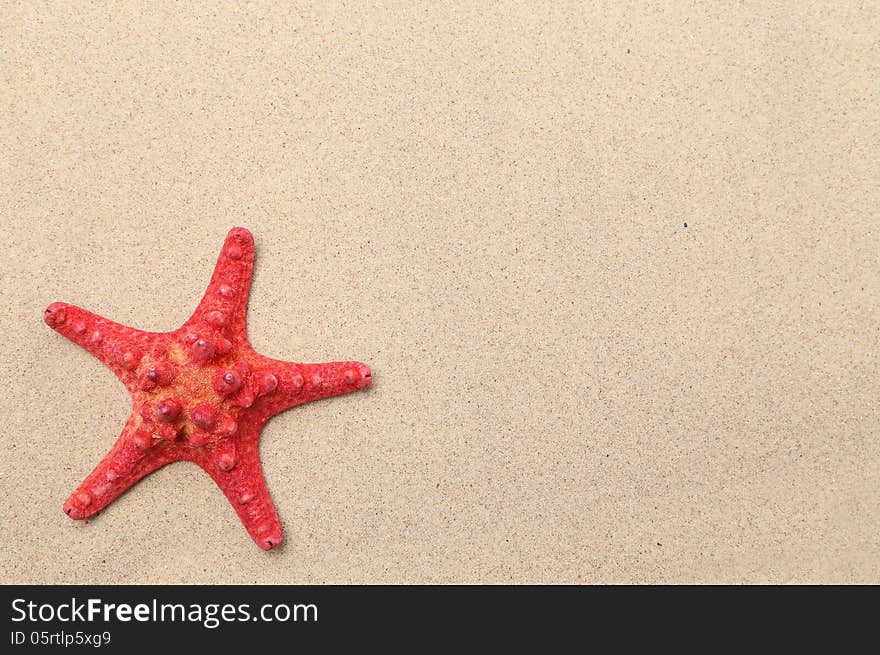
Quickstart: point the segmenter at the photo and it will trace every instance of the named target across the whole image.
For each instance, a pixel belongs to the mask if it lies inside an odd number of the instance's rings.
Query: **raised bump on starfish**
[[[246,338],[246,313],[254,259],[254,240],[245,228],[234,228],[227,236],[208,288],[192,317],[176,331],[165,333],[144,332],[115,323],[72,305],[53,302],[43,316],[48,325],[95,355],[118,375],[132,394],[133,410],[113,448],[63,505],[65,513],[76,520],[90,517],[146,475],[173,461],[191,460],[208,472],[231,502],[250,535],[262,549],[277,547],[282,537],[279,519],[265,484],[259,459],[258,436],[269,417],[296,405],[365,388],[372,380],[369,367],[359,362],[332,362],[324,364],[300,364],[271,359],[254,352]]]

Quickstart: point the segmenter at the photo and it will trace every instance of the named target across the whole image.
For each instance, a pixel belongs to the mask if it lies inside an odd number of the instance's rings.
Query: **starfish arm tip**
[[[359,371],[361,378],[357,385],[358,389],[364,389],[372,384],[372,372],[369,366],[360,362],[355,362]]]
[[[63,302],[53,302],[44,310],[43,317],[44,322],[50,327],[57,330],[66,320],[66,316],[69,305]]]
[[[310,377],[310,382],[317,390],[320,397],[337,395],[364,389],[372,384],[373,376],[369,366],[359,361],[343,361],[313,365]]]
[[[227,240],[232,239],[253,244],[254,240],[253,234],[246,228],[239,226],[231,228],[227,235]]]
[[[96,513],[97,509],[90,506],[77,497],[77,493],[73,493],[64,504],[62,508],[65,514],[70,518],[74,520],[83,520],[90,517]]]
[[[257,537],[252,534],[252,537],[259,547],[267,551],[271,550],[279,546],[283,540],[283,534],[280,526],[279,526],[268,534]]]

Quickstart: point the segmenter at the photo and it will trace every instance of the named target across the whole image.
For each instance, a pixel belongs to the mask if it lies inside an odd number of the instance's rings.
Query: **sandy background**
[[[880,45],[880,3],[722,3],[501,4],[479,11],[476,3],[265,6],[212,5],[191,14],[178,5],[5,4],[0,27],[0,218],[3,226],[0,507],[2,582],[13,583],[630,582],[880,582]],[[254,231],[258,257],[249,315],[251,342],[263,354],[299,361],[357,358],[372,365],[376,381],[370,391],[303,406],[273,419],[262,436],[262,462],[285,529],[285,546],[268,554],[256,548],[214,482],[192,464],[175,464],[153,474],[86,524],[65,518],[60,505],[115,441],[129,410],[128,394],[108,369],[41,323],[44,306],[63,299],[140,329],[173,330],[188,317],[206,286],[224,235],[235,224]]]

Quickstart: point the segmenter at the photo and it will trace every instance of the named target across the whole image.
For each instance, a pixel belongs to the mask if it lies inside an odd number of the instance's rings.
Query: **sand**
[[[877,3],[794,2],[565,4],[396,3],[186,8],[174,3],[121,3],[106,7],[12,4],[0,26],[0,218],[3,227],[0,392],[0,549],[3,583],[880,582],[880,183],[880,8]],[[128,393],[107,368],[42,324],[43,308],[61,299],[141,329],[172,330],[187,318],[207,285],[223,236],[235,224],[252,229],[258,246],[248,332],[258,352],[293,361],[363,360],[375,371],[370,391],[306,405],[272,419],[262,436],[262,461],[285,531],[285,545],[268,554],[256,548],[214,482],[193,464],[176,463],[150,476],[89,522],[70,521],[61,504],[112,445],[129,411]]]

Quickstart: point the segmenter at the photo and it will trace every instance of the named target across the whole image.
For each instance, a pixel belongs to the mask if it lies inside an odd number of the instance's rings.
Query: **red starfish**
[[[248,532],[260,547],[268,550],[281,543],[282,529],[261,470],[257,441],[263,426],[270,417],[298,404],[362,389],[371,383],[371,369],[359,362],[304,364],[273,360],[255,352],[246,337],[246,314],[253,267],[254,245],[252,234],[242,227],[230,230],[205,295],[190,319],[179,329],[166,333],[145,332],[116,323],[66,303],[53,303],[45,310],[44,319],[49,326],[93,354],[113,370],[129,390],[133,402],[132,411],[115,445],[64,504],[64,512],[73,519],[84,519],[98,512],[140,479],[172,461],[185,460],[197,463],[213,478],[234,507]]]

